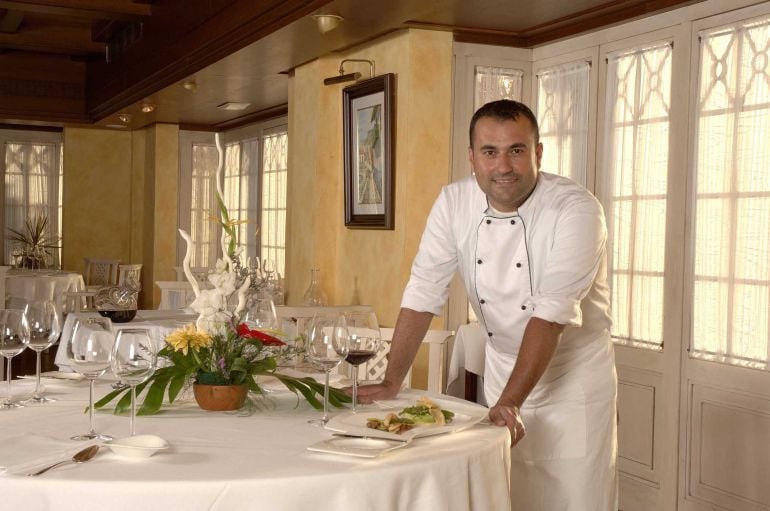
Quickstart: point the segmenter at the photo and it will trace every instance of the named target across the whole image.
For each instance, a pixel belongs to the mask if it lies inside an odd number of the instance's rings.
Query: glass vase
[[[311,279],[310,284],[304,296],[303,304],[307,306],[327,306],[327,297],[320,286],[319,277],[320,269],[311,269]]]

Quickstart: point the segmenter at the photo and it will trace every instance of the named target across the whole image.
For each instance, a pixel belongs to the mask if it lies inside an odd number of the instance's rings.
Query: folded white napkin
[[[15,436],[6,437],[0,440],[0,474],[9,475],[24,475],[50,464],[70,458],[77,452],[90,444],[76,443],[34,434],[20,434]]]

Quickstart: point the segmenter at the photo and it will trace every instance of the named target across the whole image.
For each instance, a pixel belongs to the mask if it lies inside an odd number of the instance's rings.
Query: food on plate
[[[414,406],[406,407],[397,414],[389,413],[384,419],[372,418],[367,419],[367,428],[398,434],[411,429],[417,426],[434,425],[443,425],[451,423],[455,414],[448,410],[443,410],[429,398],[425,397],[420,397]]]

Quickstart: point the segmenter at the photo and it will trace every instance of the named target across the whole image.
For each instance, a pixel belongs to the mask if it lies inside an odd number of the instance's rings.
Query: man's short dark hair
[[[487,117],[493,118],[503,122],[509,120],[516,121],[521,114],[528,119],[533,127],[535,144],[539,144],[539,129],[537,120],[531,109],[522,103],[512,100],[503,99],[487,103],[478,109],[474,114],[471,120],[469,132],[470,144],[472,148],[475,127],[477,122],[480,118]]]

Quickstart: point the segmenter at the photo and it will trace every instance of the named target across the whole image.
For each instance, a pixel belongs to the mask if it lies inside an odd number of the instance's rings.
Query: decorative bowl
[[[101,316],[109,318],[112,322],[117,323],[122,323],[129,322],[134,319],[137,313],[137,309],[129,309],[125,310],[100,310],[98,311]]]
[[[137,435],[135,436],[112,440],[105,443],[114,453],[122,457],[137,458],[146,458],[154,455],[157,451],[166,449],[170,446],[164,439],[155,435]]]

